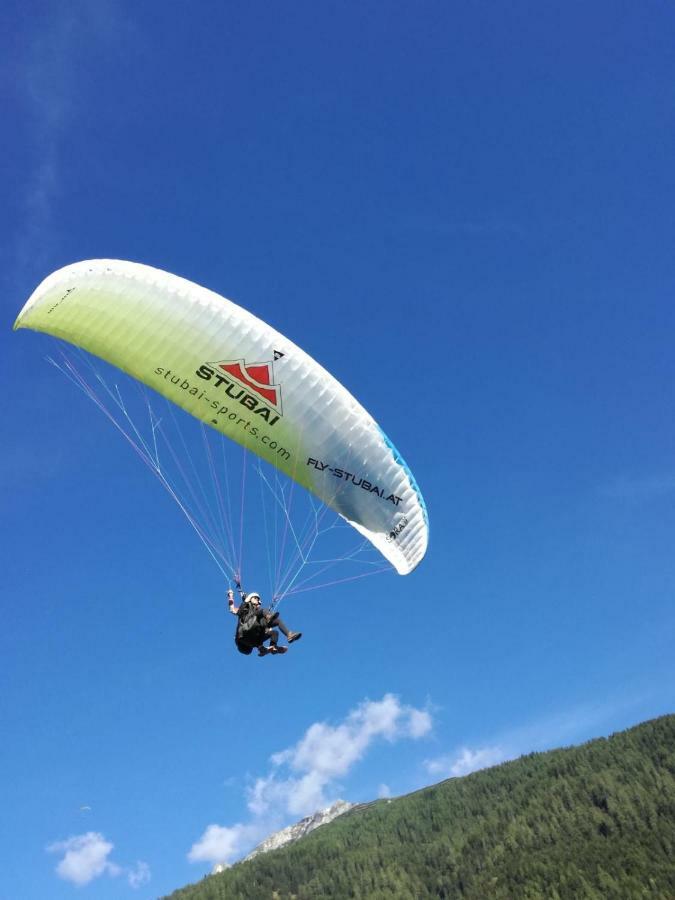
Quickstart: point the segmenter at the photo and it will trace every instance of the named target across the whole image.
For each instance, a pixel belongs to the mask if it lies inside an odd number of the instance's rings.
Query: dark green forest
[[[380,900],[424,900],[428,898],[471,898],[475,900],[573,900],[627,898],[675,899],[675,715],[669,715],[580,746],[535,754],[463,777],[449,780],[392,801],[380,801],[354,809],[290,846],[262,855],[173,893],[170,900],[321,900],[325,898],[370,898]]]

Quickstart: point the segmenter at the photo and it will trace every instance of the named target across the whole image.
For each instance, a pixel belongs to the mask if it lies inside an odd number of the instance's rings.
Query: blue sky
[[[79,1],[67,6],[5,3],[0,32],[3,71],[1,372],[5,431],[0,456],[3,526],[0,740],[3,852],[0,895],[10,897],[152,898],[202,877],[218,859],[232,862],[269,831],[339,797],[353,802],[398,794],[527,752],[583,741],[673,710],[675,619],[674,257],[675,13],[666,3],[351,3],[202,3],[195,7]],[[408,578],[386,575],[288,599],[283,616],[305,636],[284,658],[259,660],[235,654],[223,578],[166,494],[95,408],[45,361],[55,342],[10,326],[29,294],[51,270],[95,256],[132,259],[170,270],[219,291],[277,327],[336,375],[380,422],[413,469],[430,510],[431,545],[425,562]],[[248,587],[264,590],[263,573],[245,570]]]

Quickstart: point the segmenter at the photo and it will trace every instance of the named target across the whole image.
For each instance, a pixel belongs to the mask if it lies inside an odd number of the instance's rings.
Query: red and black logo
[[[274,384],[273,365],[269,362],[246,364],[244,360],[224,361],[208,364],[215,372],[223,371],[234,381],[238,381],[253,394],[259,395],[263,401],[282,414],[281,389],[279,385]]]
[[[244,359],[224,360],[203,364],[195,373],[202,379],[213,382],[215,387],[223,389],[231,400],[237,401],[254,413],[259,415],[270,424],[274,424],[283,414],[281,390],[281,386],[275,383],[272,361],[248,363]],[[273,355],[277,361],[283,354],[276,350]]]

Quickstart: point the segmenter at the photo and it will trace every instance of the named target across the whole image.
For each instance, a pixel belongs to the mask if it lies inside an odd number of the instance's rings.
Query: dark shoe
[[[268,648],[264,646],[260,646],[258,650],[258,655],[262,657],[273,651],[273,648]]]
[[[287,637],[288,645],[296,641],[302,637],[302,632],[294,632],[290,631]]]
[[[272,653],[277,654],[282,654],[286,653],[288,648],[285,646],[278,646],[270,648]]]

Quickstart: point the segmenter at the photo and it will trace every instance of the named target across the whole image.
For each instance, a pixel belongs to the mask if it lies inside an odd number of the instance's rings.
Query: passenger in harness
[[[256,592],[245,594],[238,585],[242,603],[236,608],[234,604],[234,593],[232,589],[228,589],[228,608],[230,613],[237,616],[238,621],[235,636],[235,644],[241,653],[249,655],[254,648],[258,648],[258,656],[264,656],[268,654],[284,654],[289,647],[278,645],[279,631],[286,637],[289,645],[302,637],[302,633],[290,631],[279,617],[279,613],[262,609],[260,595]]]

